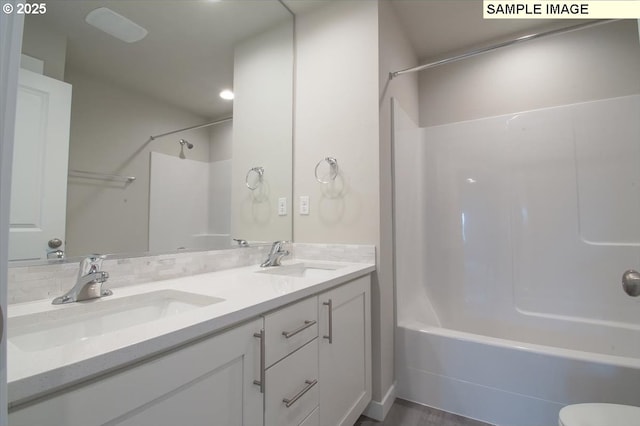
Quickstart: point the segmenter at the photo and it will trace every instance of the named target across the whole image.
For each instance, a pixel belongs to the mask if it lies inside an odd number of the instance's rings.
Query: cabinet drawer
[[[318,336],[318,323],[317,298],[313,297],[296,303],[269,314],[265,316],[265,365],[269,367],[314,338]]]
[[[298,426],[318,405],[319,398],[318,371],[318,343],[316,338],[286,358],[272,366],[266,371],[265,406],[265,426]]]
[[[317,408],[298,426],[320,426],[319,419],[319,409]]]

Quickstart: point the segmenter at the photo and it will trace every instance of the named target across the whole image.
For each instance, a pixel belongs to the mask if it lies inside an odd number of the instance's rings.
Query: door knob
[[[627,270],[622,277],[622,285],[625,292],[630,296],[635,297],[640,296],[640,272],[633,270]]]
[[[48,241],[48,247],[52,249],[56,249],[60,247],[62,244],[63,243],[61,239],[55,238],[54,238]]]

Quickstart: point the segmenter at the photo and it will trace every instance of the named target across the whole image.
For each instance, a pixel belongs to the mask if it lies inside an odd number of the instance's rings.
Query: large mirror
[[[10,260],[66,259],[91,253],[150,253],[229,248],[237,238],[252,243],[291,238],[292,151],[293,16],[278,0],[168,1],[48,1],[42,13],[26,16],[23,37],[23,55],[17,112],[11,211]]]

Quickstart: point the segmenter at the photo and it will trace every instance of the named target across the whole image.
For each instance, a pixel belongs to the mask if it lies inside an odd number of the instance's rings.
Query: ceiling
[[[408,39],[421,62],[448,56],[470,49],[492,44],[537,32],[550,30],[575,25],[585,21],[572,19],[558,20],[530,19],[483,19],[483,0],[388,0],[394,8]],[[314,9],[340,0],[282,0],[295,14],[306,13]]]
[[[124,87],[132,89],[209,118],[219,118],[232,112],[232,102],[221,100],[218,94],[223,89],[233,87],[233,53],[234,45],[291,17],[290,13],[276,0],[209,1],[161,1],[141,0],[133,1],[55,0],[47,3],[47,14],[28,16],[29,24],[46,26],[53,31],[67,36],[67,68],[76,68]],[[85,15],[99,7],[107,7],[147,29],[149,34],[141,41],[129,45],[85,23]]]
[[[416,54],[421,61],[433,59],[472,48],[491,44],[535,32],[574,25],[585,21],[577,20],[505,19],[483,19],[482,0],[390,0]]]

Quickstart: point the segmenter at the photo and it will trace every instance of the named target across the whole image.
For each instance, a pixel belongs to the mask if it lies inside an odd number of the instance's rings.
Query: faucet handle
[[[246,240],[242,239],[233,238],[233,241],[235,241],[239,247],[249,247],[249,243]]]
[[[277,241],[273,242],[271,247],[269,256],[273,256],[279,253],[283,253],[284,246],[286,243],[286,241],[280,240],[281,241]]]
[[[91,254],[82,260],[80,266],[80,276],[86,275],[90,273],[97,272],[101,270],[103,260],[106,258],[106,255],[95,254]]]

